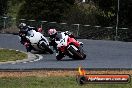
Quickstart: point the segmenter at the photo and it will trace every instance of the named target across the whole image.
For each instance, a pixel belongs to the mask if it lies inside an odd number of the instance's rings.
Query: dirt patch
[[[1,28],[0,33],[10,33],[8,34],[13,33],[18,33],[19,31],[19,30],[16,26],[12,26],[12,27],[4,29],[2,29]]]
[[[43,77],[59,76],[63,76],[61,77],[65,76],[63,77],[68,76],[75,76],[79,74],[78,71],[73,71],[61,70],[57,71],[51,70],[53,71],[44,70],[40,70],[38,71],[32,71],[20,72],[22,71],[18,72],[0,72],[0,77],[26,77],[30,76]],[[112,70],[114,71],[110,70],[102,71],[90,70],[88,71],[87,69],[86,73],[89,74],[128,74],[132,75],[132,70]]]

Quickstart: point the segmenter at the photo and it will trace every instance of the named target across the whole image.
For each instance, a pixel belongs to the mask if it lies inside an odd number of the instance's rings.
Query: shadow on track
[[[46,55],[50,53],[46,52],[38,51],[33,51],[30,53],[37,54],[45,54]]]

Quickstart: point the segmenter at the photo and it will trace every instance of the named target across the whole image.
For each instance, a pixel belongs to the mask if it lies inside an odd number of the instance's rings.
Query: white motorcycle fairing
[[[57,47],[66,46],[67,46],[68,35],[65,35],[65,32],[62,32],[61,35],[61,37],[59,41],[58,40],[54,41],[57,43]]]
[[[36,32],[35,30],[31,30],[29,31],[28,32],[26,38],[30,41],[31,45],[37,50],[42,50],[42,48],[37,45],[43,42],[48,46],[49,46],[49,42],[48,41],[40,32]]]

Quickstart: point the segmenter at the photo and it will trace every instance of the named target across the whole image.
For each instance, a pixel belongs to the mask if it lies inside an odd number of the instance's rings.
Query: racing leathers
[[[19,34],[20,39],[20,43],[24,45],[26,48],[28,53],[29,52],[32,50],[32,47],[29,40],[27,40],[26,36],[28,33],[28,31],[32,30],[32,29],[36,31],[37,31],[37,28],[29,26],[28,26],[26,27],[24,28],[26,29],[20,29]]]
[[[57,60],[61,60],[64,56],[63,53],[60,52],[57,48],[57,43],[54,41],[59,41],[61,36],[62,36],[62,33],[65,33],[63,34],[67,35],[72,38],[76,39],[73,34],[67,31],[64,32],[58,32],[55,34],[50,36],[50,46],[54,46],[53,47],[56,52],[56,58]],[[78,42],[81,43],[82,45],[82,42]]]

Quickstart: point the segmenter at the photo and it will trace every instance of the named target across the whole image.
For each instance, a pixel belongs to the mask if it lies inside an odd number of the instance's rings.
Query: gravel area
[[[6,72],[8,71],[4,72],[5,71],[1,72],[3,71],[0,72],[0,77],[25,77],[32,76],[41,77],[45,77],[60,76],[64,77],[67,76],[75,76],[79,74],[78,71],[74,71],[62,70],[55,71],[55,70],[50,71],[46,70],[40,70],[34,71],[35,70],[31,71],[25,71],[27,72],[20,71],[16,72],[18,71],[14,72],[10,71]],[[128,74],[132,75],[132,70],[103,70],[99,71],[93,70],[88,71],[87,69],[86,74]]]

